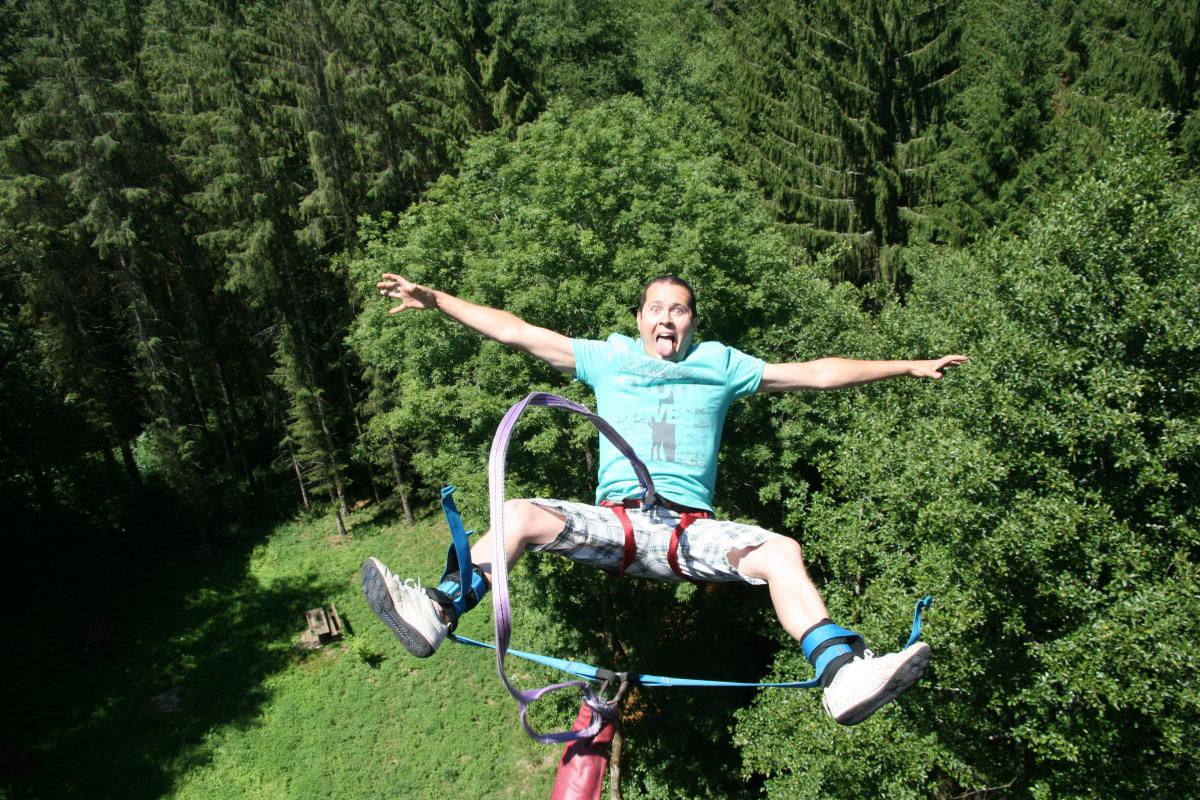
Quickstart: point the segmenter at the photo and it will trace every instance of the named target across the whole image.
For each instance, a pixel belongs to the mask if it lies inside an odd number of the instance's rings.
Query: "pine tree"
[[[1200,157],[1200,118],[1194,113],[1200,106],[1200,1],[1184,0],[1150,3],[1113,3],[1094,0],[1059,0],[1053,5],[1065,34],[1063,48],[1067,54],[1062,68],[1065,79],[1087,104],[1097,126],[1111,120],[1114,100],[1120,108],[1126,98],[1139,107],[1170,111],[1176,116],[1173,128],[1194,160]]]
[[[165,168],[162,137],[150,113],[150,101],[138,61],[140,22],[136,5],[123,3],[92,10],[76,4],[30,2],[21,18],[26,36],[17,63],[25,78],[13,126],[19,133],[6,152],[9,198],[19,207],[23,231],[44,243],[38,262],[27,264],[28,300],[59,361],[54,367],[68,386],[77,388],[121,450],[131,475],[138,475],[128,444],[142,428],[131,386],[117,387],[127,376],[139,383],[146,399],[147,420],[158,430],[169,460],[182,457],[181,417],[169,350],[169,326],[160,291],[165,268],[161,232],[173,228],[170,171]]]
[[[224,286],[244,296],[251,307],[268,319],[274,342],[274,378],[285,391],[287,409],[280,415],[293,428],[285,440],[295,446],[295,457],[326,487],[339,513],[339,529],[347,510],[341,425],[334,406],[326,399],[327,365],[336,362],[341,338],[329,309],[344,309],[347,301],[338,281],[325,268],[320,252],[300,236],[303,226],[299,211],[306,187],[312,186],[301,127],[297,120],[296,85],[286,72],[289,62],[268,34],[281,30],[277,16],[285,11],[257,6],[231,9],[195,4],[163,3],[158,14],[183,22],[174,46],[161,49],[180,53],[164,73],[177,81],[171,96],[180,130],[180,157],[199,189],[188,198],[196,212],[197,240],[223,261]]]
[[[937,175],[938,195],[944,199],[946,216],[970,239],[984,234],[992,226],[1005,223],[1028,206],[1028,197],[1042,184],[1044,176],[1039,166],[1041,155],[1055,138],[1055,98],[1060,89],[1056,65],[1061,54],[1060,28],[1042,0],[973,0],[961,10],[968,24],[964,24],[962,54],[964,76],[950,101],[950,115],[956,123],[951,135],[958,161]]]
[[[850,5],[831,1],[808,3],[776,0],[728,14],[727,55],[730,76],[717,105],[730,130],[733,150],[761,184],[776,215],[797,241],[813,248],[841,244],[848,252],[843,275],[858,281],[873,279],[895,284],[901,276],[901,250],[906,244],[941,239],[952,234],[938,210],[932,179],[939,162],[949,158],[945,107],[958,70],[960,26],[951,4],[942,0],[870,0]]]

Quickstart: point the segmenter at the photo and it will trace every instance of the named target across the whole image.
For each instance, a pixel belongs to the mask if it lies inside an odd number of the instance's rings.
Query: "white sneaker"
[[[823,700],[826,711],[839,723],[852,726],[866,719],[882,706],[906,692],[923,674],[931,657],[930,646],[919,641],[900,652],[876,658],[869,650],[864,658],[855,658],[840,668],[825,691]]]
[[[428,596],[418,580],[408,579],[403,582],[375,557],[369,557],[364,564],[362,570],[362,588],[370,608],[392,631],[411,654],[423,658],[432,655],[447,635],[447,626],[439,616],[436,603]]]

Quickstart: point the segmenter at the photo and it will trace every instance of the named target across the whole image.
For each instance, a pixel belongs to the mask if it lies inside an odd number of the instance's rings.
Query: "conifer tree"
[[[1167,110],[1176,115],[1173,128],[1194,160],[1200,157],[1200,118],[1194,113],[1200,106],[1200,4],[1194,0],[1173,0],[1163,3],[1112,3],[1093,0],[1059,0],[1053,5],[1064,33],[1064,77],[1085,100],[1097,125],[1110,119],[1114,101],[1131,100],[1137,107]]]
[[[528,43],[524,41],[516,24],[518,3],[513,0],[453,0],[452,2],[429,4],[424,28],[432,47],[432,56],[442,79],[442,86],[456,125],[455,134],[464,139],[471,134],[501,128],[511,129],[533,118],[539,106],[528,64]]]
[[[347,510],[340,422],[326,395],[327,364],[335,361],[339,339],[327,310],[345,308],[345,297],[317,250],[298,236],[302,226],[299,210],[305,187],[312,185],[300,123],[296,123],[296,84],[286,73],[287,62],[268,35],[281,29],[274,15],[285,12],[260,6],[232,9],[204,5],[164,3],[159,13],[186,21],[174,46],[162,49],[179,53],[168,72],[177,82],[174,112],[182,127],[179,152],[199,190],[188,198],[197,212],[198,241],[223,260],[224,286],[243,294],[251,305],[269,319],[274,336],[275,380],[285,389],[288,410],[281,416],[289,421],[296,456],[327,489],[339,512],[339,528]]]
[[[76,4],[30,2],[21,17],[26,35],[18,62],[26,77],[13,126],[20,133],[7,152],[9,198],[20,207],[24,231],[44,244],[38,263],[26,264],[29,301],[61,360],[55,370],[93,402],[92,409],[108,408],[103,428],[111,431],[132,475],[138,474],[128,444],[143,425],[130,414],[138,405],[111,384],[116,375],[127,375],[139,384],[146,402],[145,410],[169,463],[181,465],[186,438],[170,348],[171,313],[162,291],[170,260],[164,251],[164,232],[174,229],[171,172],[165,161],[162,136],[151,115],[149,96],[137,56],[142,22],[136,4],[120,3],[93,10]],[[98,304],[85,309],[72,307],[90,300]]]
[[[1027,199],[1045,177],[1040,167],[1040,156],[1054,139],[1055,98],[1060,89],[1056,65],[1061,53],[1060,29],[1054,17],[1040,0],[972,0],[962,11],[969,23],[963,27],[963,79],[950,101],[950,114],[957,124],[951,134],[959,160],[958,168],[938,171],[938,195],[944,198],[946,216],[969,238],[975,238],[1025,208]]]
[[[786,225],[794,240],[816,249],[839,243],[848,249],[844,276],[860,281],[876,278],[895,284],[901,276],[900,250],[909,243],[947,238],[951,233],[937,209],[932,178],[940,162],[950,158],[945,131],[947,101],[959,64],[960,25],[952,4],[943,0],[869,0],[849,5],[831,0],[812,3],[777,0],[747,5],[728,15],[726,56],[730,77],[717,106],[730,129],[734,153],[759,181],[777,218]]]

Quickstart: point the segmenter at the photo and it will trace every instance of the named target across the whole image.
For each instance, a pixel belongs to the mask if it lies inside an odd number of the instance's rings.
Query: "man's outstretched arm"
[[[966,363],[969,358],[959,355],[948,355],[934,360],[904,360],[888,361],[858,360],[832,357],[803,362],[766,364],[758,392],[779,392],[795,390],[828,390],[870,383],[891,378],[906,376],[939,380],[946,369]]]
[[[400,300],[401,304],[389,309],[392,314],[411,309],[418,310],[437,309],[452,319],[486,337],[539,358],[560,371],[574,373],[575,361],[571,339],[559,333],[529,324],[510,312],[475,304],[444,292],[414,283],[399,275],[385,272],[376,286],[382,296]]]

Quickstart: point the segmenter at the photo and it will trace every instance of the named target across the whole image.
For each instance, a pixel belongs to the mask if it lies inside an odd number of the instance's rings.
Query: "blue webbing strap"
[[[456,613],[460,616],[470,610],[468,592],[475,591],[475,602],[482,598],[487,589],[487,584],[481,577],[476,575],[472,567],[469,537],[474,531],[467,531],[452,496],[455,490],[454,485],[447,485],[441,489],[441,504],[451,532],[452,543],[448,552],[446,566],[438,589],[450,597]],[[447,578],[454,572],[458,573],[458,581]]]
[[[859,634],[832,623],[827,623],[811,629],[800,641],[805,658],[812,660],[813,653],[820,644],[832,638],[862,638]]]
[[[796,688],[801,689],[816,688],[820,685],[819,677],[800,682],[746,682],[694,679],[633,673],[627,673],[626,677],[632,685],[651,687],[768,688]],[[610,679],[615,673],[580,662],[509,649],[508,654],[553,668],[583,679],[596,681]],[[932,597],[927,596],[916,602],[913,625],[909,638],[904,647],[910,646],[920,637],[922,612],[932,605]],[[461,644],[495,650],[495,645],[479,641],[456,634],[450,634],[449,638]]]
[[[862,639],[861,635],[830,622],[816,626],[804,635],[801,641],[803,653],[813,666],[815,671],[815,681],[820,683],[827,668],[837,659],[854,654],[854,650],[848,642]]]
[[[933,596],[927,595],[917,602],[914,614],[911,633],[909,638],[904,646],[906,648],[915,643],[919,638],[921,633],[922,623],[921,616],[923,611],[929,608],[933,602]]]

